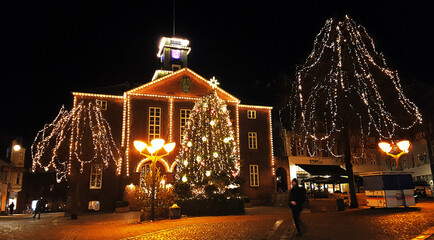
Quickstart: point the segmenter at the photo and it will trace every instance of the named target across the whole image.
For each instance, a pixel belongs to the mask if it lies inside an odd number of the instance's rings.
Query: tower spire
[[[176,0],[173,0],[173,33],[172,37],[175,37],[175,4]]]

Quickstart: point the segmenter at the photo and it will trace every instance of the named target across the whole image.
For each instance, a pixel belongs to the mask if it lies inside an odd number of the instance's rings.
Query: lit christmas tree
[[[221,189],[233,183],[235,179],[238,175],[240,166],[239,164],[237,148],[232,125],[226,105],[223,100],[218,97],[216,91],[205,96],[196,103],[190,114],[190,118],[184,131],[184,137],[181,144],[181,149],[177,158],[179,162],[177,166],[177,179],[195,186],[196,189],[209,185],[214,185]]]
[[[110,163],[116,164],[119,174],[122,161],[120,152],[113,139],[110,126],[101,113],[95,102],[90,102],[86,105],[84,102],[80,102],[69,112],[62,107],[59,113],[52,123],[45,125],[43,129],[38,132],[31,147],[31,156],[33,161],[32,168],[33,173],[38,166],[46,171],[55,170],[58,183],[70,174],[73,166],[78,172],[82,172],[85,164],[96,163],[103,163],[106,169]]]
[[[397,71],[389,69],[382,54],[377,52],[373,40],[367,33],[364,27],[358,25],[346,15],[344,21],[327,20],[325,25],[316,37],[312,51],[303,65],[299,66],[296,74],[297,83],[292,94],[293,98],[281,112],[289,110],[286,116],[290,116],[290,128],[295,134],[296,141],[303,147],[308,156],[313,156],[322,151],[329,152],[333,157],[344,158],[349,180],[352,208],[357,206],[351,158],[362,157],[366,136],[376,136],[383,139],[395,139],[397,130],[407,130],[423,120],[416,105],[405,97],[400,82]],[[360,156],[351,155],[350,137],[356,137],[360,139],[362,152]]]

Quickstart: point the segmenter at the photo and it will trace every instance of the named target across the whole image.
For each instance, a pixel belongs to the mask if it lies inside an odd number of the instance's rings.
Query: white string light
[[[58,183],[70,173],[72,164],[80,164],[80,172],[83,172],[84,165],[95,162],[102,162],[106,169],[111,161],[118,167],[122,162],[120,152],[113,139],[110,126],[103,116],[100,110],[93,101],[86,104],[82,101],[77,104],[75,97],[74,99],[74,107],[69,113],[63,106],[52,123],[45,125],[43,129],[38,132],[31,147],[32,165],[32,171],[35,172],[38,167],[47,171],[53,168],[56,172],[56,179]]]
[[[280,119],[283,125],[284,114],[289,114],[289,119],[291,131],[299,133],[297,141],[303,144],[307,154],[312,157],[321,151],[328,151],[335,157],[343,157],[337,152],[336,143],[336,138],[346,125],[343,118],[350,116],[353,123],[351,130],[362,137],[362,156],[365,145],[364,136],[377,135],[381,138],[390,139],[395,138],[397,129],[406,130],[423,121],[421,115],[415,104],[405,97],[400,82],[397,71],[391,70],[387,67],[384,57],[376,51],[373,39],[368,35],[364,27],[357,24],[347,16],[341,21],[327,20],[324,26],[315,38],[313,50],[304,63],[296,70],[297,86],[291,94],[293,96],[285,107],[279,111]],[[385,103],[389,100],[386,94],[393,94],[397,97],[394,105]],[[407,116],[411,121],[407,122],[398,120],[402,116]],[[399,115],[396,109],[403,110]],[[292,148],[296,141],[292,141]],[[318,126],[320,122],[324,126]]]

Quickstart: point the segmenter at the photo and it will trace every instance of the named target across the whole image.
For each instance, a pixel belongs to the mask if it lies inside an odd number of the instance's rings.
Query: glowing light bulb
[[[205,174],[208,178],[211,174],[211,171],[209,170],[207,170]]]
[[[187,178],[185,174],[182,178],[183,183],[184,182],[187,182]]]
[[[384,142],[380,142],[378,145],[382,151],[387,152],[385,153],[389,153],[392,149],[392,146],[388,143]]]
[[[398,142],[397,145],[400,150],[405,152],[408,153],[408,150],[410,146],[410,142],[408,140],[405,140]]]
[[[189,147],[193,146],[192,145],[192,142],[188,142],[187,145]]]
[[[214,158],[218,158],[219,154],[216,152],[214,152],[213,155]]]

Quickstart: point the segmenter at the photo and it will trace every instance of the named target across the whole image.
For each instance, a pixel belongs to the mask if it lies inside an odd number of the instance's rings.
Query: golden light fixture
[[[136,141],[138,140],[134,141],[134,147],[140,152],[142,152],[147,146],[147,144],[141,141]]]
[[[403,141],[399,141],[396,145],[395,148],[390,144],[386,142],[380,142],[378,145],[382,151],[386,153],[389,157],[390,156],[395,159],[397,168],[398,170],[399,164],[399,158],[404,154],[409,152],[410,144],[411,143],[407,140],[401,140]],[[390,152],[394,149],[398,149],[402,152],[400,152],[397,154],[393,154]]]
[[[147,144],[143,142],[138,140],[134,141],[134,147],[138,150],[140,154],[146,157],[152,161],[152,176],[151,209],[151,217],[150,215],[151,220],[154,220],[155,214],[155,185],[156,180],[155,178],[156,174],[154,174],[156,170],[156,162],[163,157],[168,155],[175,147],[177,143],[171,142],[173,143],[164,144],[166,140],[160,139],[154,139],[151,141],[151,145],[147,145]],[[158,153],[161,148],[165,149],[166,153],[161,155],[158,155]],[[150,154],[146,154],[142,152],[145,148]],[[164,181],[163,186],[165,183]]]

